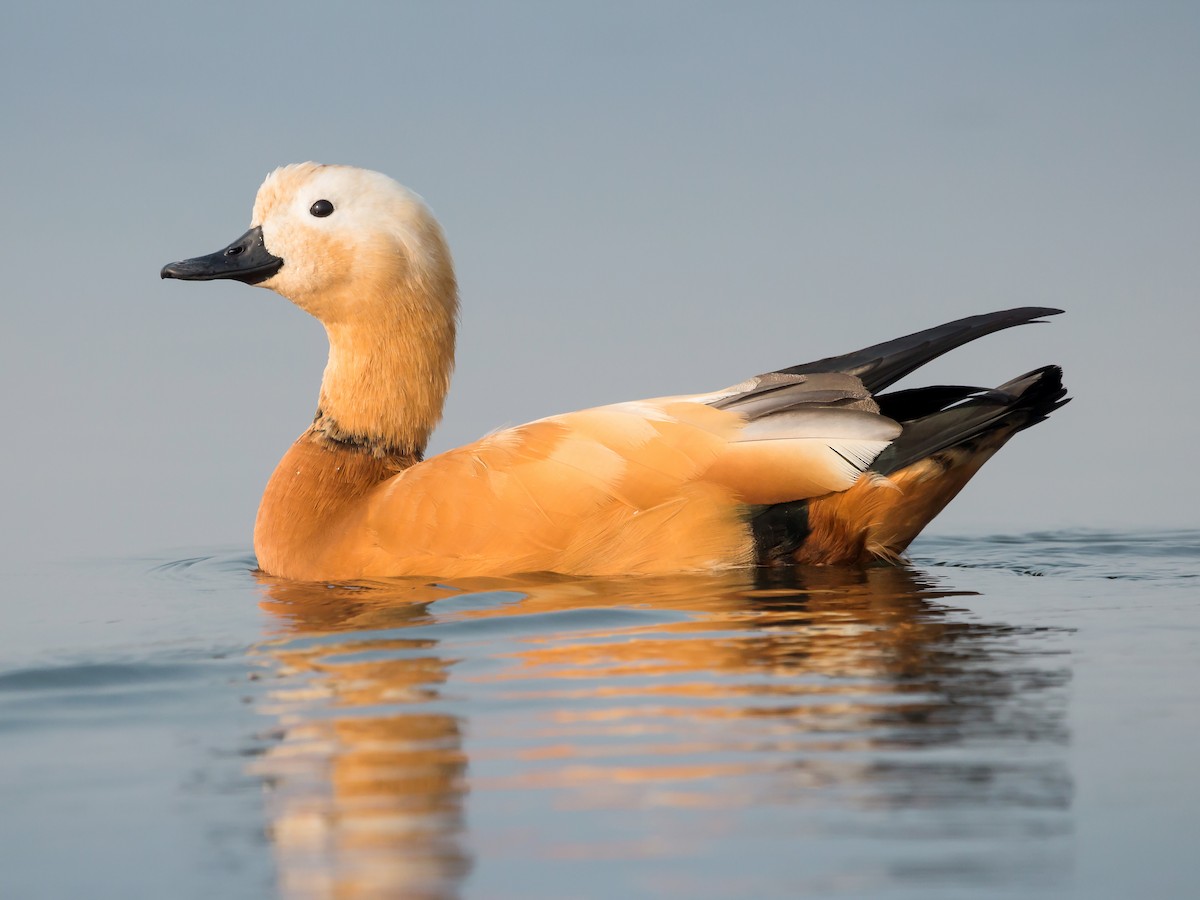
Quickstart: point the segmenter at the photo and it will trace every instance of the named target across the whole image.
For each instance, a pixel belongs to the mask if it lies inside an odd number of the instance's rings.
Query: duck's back
[[[737,515],[739,502],[731,488],[702,478],[720,454],[732,425],[721,412],[690,403],[679,417],[638,410],[631,404],[575,413],[499,432],[475,443],[419,463],[378,488],[370,500],[369,528],[377,536],[379,555],[373,566],[391,572],[461,575],[553,571],[592,575],[678,571],[748,563],[753,550]]]

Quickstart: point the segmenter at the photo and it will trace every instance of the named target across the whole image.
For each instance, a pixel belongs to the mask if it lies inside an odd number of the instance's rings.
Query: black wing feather
[[[969,317],[840,356],[828,358],[779,370],[779,374],[794,375],[834,372],[858,376],[871,394],[884,389],[926,363],[968,342],[1003,329],[1033,322],[1042,317],[1060,314],[1063,310],[1051,308],[1024,307]]]

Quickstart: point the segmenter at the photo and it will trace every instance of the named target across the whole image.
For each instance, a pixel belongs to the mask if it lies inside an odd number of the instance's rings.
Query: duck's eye
[[[310,209],[310,213],[315,217],[326,217],[332,214],[334,210],[333,204],[329,201],[324,199],[320,199],[313,204]]]

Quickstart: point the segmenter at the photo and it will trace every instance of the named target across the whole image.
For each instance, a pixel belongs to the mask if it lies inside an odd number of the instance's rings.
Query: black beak
[[[283,260],[266,251],[261,226],[256,226],[225,248],[209,255],[171,263],[162,268],[160,275],[162,279],[200,280],[233,279],[249,284],[257,284],[273,276],[283,265]]]

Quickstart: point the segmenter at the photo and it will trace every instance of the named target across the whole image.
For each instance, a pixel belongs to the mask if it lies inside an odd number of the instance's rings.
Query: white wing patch
[[[746,424],[734,440],[740,441],[775,440],[788,440],[800,438],[826,438],[832,441],[845,440],[889,443],[903,430],[898,423],[878,414],[860,410],[841,408],[817,408],[786,411],[758,418]]]
[[[848,489],[902,430],[899,424],[883,416],[859,410],[840,408],[796,410],[764,417],[744,425],[710,473],[714,479],[735,488],[747,503],[776,503],[819,496]]]

